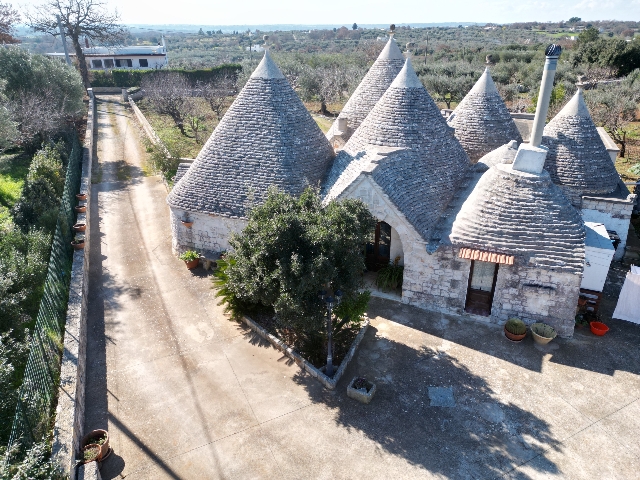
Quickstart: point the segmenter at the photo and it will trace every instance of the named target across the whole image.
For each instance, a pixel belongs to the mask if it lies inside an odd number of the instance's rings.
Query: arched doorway
[[[390,261],[391,243],[391,226],[385,222],[378,222],[370,240],[366,245],[365,250],[365,262],[368,271],[377,271],[384,266],[388,265]]]

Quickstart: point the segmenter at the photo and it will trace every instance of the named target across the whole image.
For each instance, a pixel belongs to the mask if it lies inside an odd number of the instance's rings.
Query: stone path
[[[602,339],[581,331],[571,340],[559,340],[543,348],[534,345],[529,337],[521,344],[508,343],[498,327],[465,321],[454,317],[424,312],[389,300],[373,299],[370,308],[372,325],[337,391],[327,392],[276,351],[222,314],[204,271],[189,272],[171,253],[166,189],[157,176],[146,176],[143,169],[144,152],[129,111],[123,108],[117,97],[98,97],[99,140],[90,230],[92,237],[87,386],[86,429],[108,428],[115,453],[102,464],[102,478],[158,479],[279,478],[289,479],[408,478],[514,478],[637,479],[640,430],[640,327],[612,320],[612,331]],[[346,397],[346,382],[358,373],[376,381],[379,390],[370,406],[361,405]]]

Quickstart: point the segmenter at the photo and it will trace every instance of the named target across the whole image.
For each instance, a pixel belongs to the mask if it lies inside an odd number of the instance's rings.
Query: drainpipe
[[[546,58],[542,80],[530,142],[527,144],[521,143],[513,163],[513,170],[536,174],[542,173],[548,149],[541,144],[543,132],[545,126],[557,63],[557,61],[561,53],[561,47],[552,43],[547,48],[545,52]]]
[[[540,146],[549,106],[558,59],[561,53],[561,46],[552,44],[547,47],[545,53],[546,57],[540,91],[539,93],[535,117],[530,141],[530,145],[536,147]]]

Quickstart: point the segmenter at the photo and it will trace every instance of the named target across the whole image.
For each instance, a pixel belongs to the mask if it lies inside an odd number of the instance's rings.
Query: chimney
[[[537,105],[530,143],[534,147],[540,146],[547,115],[558,59],[561,53],[561,46],[552,44],[547,47],[545,53],[546,57],[540,91],[538,97]]]
[[[546,59],[543,74],[531,136],[529,144],[521,144],[514,160],[513,169],[514,170],[537,174],[542,173],[548,149],[541,145],[542,136],[546,121],[556,68],[558,59],[561,53],[561,49],[560,45],[550,44],[545,51]]]

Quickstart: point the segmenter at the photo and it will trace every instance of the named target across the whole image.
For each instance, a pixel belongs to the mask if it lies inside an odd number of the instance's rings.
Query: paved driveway
[[[530,338],[518,345],[508,342],[497,327],[418,310],[389,300],[373,299],[369,313],[373,322],[351,366],[335,392],[326,391],[275,350],[223,315],[204,271],[189,272],[171,253],[166,189],[157,177],[144,175],[142,148],[130,114],[115,97],[98,97],[99,140],[90,230],[92,236],[86,428],[108,428],[115,453],[102,465],[102,478],[160,479],[275,478],[299,479],[400,478],[517,478],[638,479],[640,448],[640,327],[611,321],[612,332],[600,339],[580,330],[572,340],[556,340],[546,347],[535,346]],[[346,381],[357,374],[374,379],[380,391],[368,407],[345,397]]]

